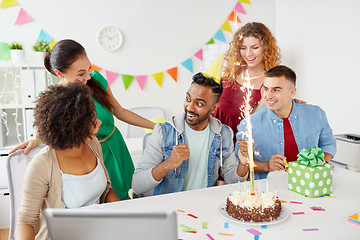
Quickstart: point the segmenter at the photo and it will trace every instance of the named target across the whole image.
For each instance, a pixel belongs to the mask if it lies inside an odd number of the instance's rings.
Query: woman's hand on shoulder
[[[293,98],[295,99],[293,100],[299,103],[305,103],[306,104],[308,102],[301,100]]]
[[[30,150],[38,146],[39,144],[40,146],[40,143],[38,139],[34,139],[24,142],[21,144],[12,149],[9,153],[10,154],[22,149],[26,149],[24,151],[25,154],[29,153]]]

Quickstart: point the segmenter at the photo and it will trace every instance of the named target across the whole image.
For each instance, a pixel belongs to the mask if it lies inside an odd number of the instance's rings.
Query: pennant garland
[[[40,32],[37,40],[42,40],[46,42],[50,42],[49,43],[52,41],[52,37],[48,34],[47,34],[42,28]]]
[[[236,12],[234,11],[232,11],[228,18],[228,20],[235,22],[241,23],[241,22]]]
[[[234,11],[231,12],[227,19],[220,28],[214,35],[205,45],[214,44],[216,40],[223,42],[227,42],[223,31],[226,31],[230,33],[233,33],[232,29],[230,25],[229,21],[236,23],[241,23],[237,13],[246,14],[246,13],[241,3],[250,4],[250,0],[239,0],[234,7]],[[127,90],[134,78],[135,78],[142,91],[143,90],[148,77],[147,75],[140,75],[132,76],[134,75],[121,74],[124,84],[126,90]],[[23,8],[20,8],[20,11],[15,22],[15,25],[19,25],[34,20]],[[42,40],[50,43],[51,50],[57,42],[46,32],[42,28],[37,40]],[[105,73],[110,86],[115,80],[118,77],[119,73],[113,72],[105,69]],[[5,8],[18,5],[20,3],[16,0],[2,0],[0,4],[0,8]],[[180,64],[193,74],[193,61],[192,56],[188,58]],[[165,70],[175,82],[177,82],[178,74],[178,66]],[[162,85],[164,74],[163,72],[159,72],[151,75],[161,88]],[[203,59],[203,51],[201,47],[193,56],[202,61]],[[92,64],[90,70],[91,71],[97,70],[101,72],[102,68]]]
[[[5,8],[13,6],[19,5],[18,1],[14,0],[2,0],[2,2],[0,4],[0,8]]]
[[[193,67],[192,58],[188,58],[188,59],[182,62],[181,64],[188,70],[192,73],[193,73]]]
[[[235,11],[239,13],[246,14],[246,13],[243,7],[240,2],[237,2],[236,6],[235,4]]]
[[[158,72],[160,73],[156,73],[152,75],[153,77],[160,87],[162,86],[163,74],[163,72]]]
[[[221,28],[223,30],[228,32],[233,33],[230,25],[228,20],[226,21],[225,21]]]
[[[176,83],[177,81],[177,72],[178,68],[176,67],[169,69],[166,71],[175,81]]]
[[[105,71],[107,80],[109,85],[111,85],[116,78],[117,78],[119,74],[118,73],[106,70]]]
[[[137,82],[141,89],[142,90],[144,89],[145,83],[147,79],[147,75],[139,75],[135,76],[135,78]]]
[[[125,88],[127,90],[129,86],[134,78],[134,76],[130,75],[122,74],[121,77],[122,77]]]
[[[202,47],[200,50],[196,52],[194,56],[201,60],[203,60],[203,52]]]
[[[17,25],[25,23],[33,20],[33,18],[22,8],[21,8],[17,18],[15,22],[15,25]]]
[[[225,42],[226,42],[225,36],[224,35],[221,29],[220,29],[215,33],[214,38],[215,39],[219,40]]]
[[[241,3],[251,4],[249,0],[237,0]]]
[[[101,71],[102,68],[97,66],[93,64],[91,64],[90,71],[91,72],[95,70],[100,71]]]

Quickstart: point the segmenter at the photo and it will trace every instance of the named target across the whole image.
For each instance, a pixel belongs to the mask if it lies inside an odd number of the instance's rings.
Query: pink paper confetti
[[[249,230],[245,230],[254,235],[259,235],[263,234],[259,231],[255,229],[247,229]]]
[[[306,214],[304,212],[295,212],[291,214],[295,215],[297,215]]]
[[[345,221],[345,222],[354,226],[360,228],[360,224],[358,224],[349,220]]]
[[[207,237],[211,240],[215,240],[210,234],[206,234]]]
[[[290,201],[290,203],[299,204],[304,204],[302,202],[292,201]]]
[[[326,210],[321,207],[317,207],[313,206],[314,207],[309,207],[314,211],[324,211]]]

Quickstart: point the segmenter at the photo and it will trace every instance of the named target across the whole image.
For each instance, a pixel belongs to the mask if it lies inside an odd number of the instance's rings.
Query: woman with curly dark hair
[[[251,92],[251,100],[250,104],[253,109],[256,108],[261,99],[261,89],[264,79],[264,73],[271,68],[277,66],[280,62],[281,57],[279,48],[276,44],[276,40],[269,29],[264,24],[257,22],[250,22],[241,27],[238,31],[234,33],[232,41],[229,48],[224,57],[224,64],[222,78],[222,82],[224,90],[219,102],[219,107],[213,116],[217,118],[223,123],[231,127],[235,135],[237,132],[237,127],[242,119],[240,108],[244,103],[244,97],[246,93],[242,87],[244,82],[243,76],[245,76],[247,71],[250,77],[250,81],[254,88]],[[237,139],[234,136],[234,141]]]
[[[47,53],[44,60],[44,64],[47,70],[60,78],[60,84],[65,84],[73,82],[80,82],[87,85],[91,88],[91,94],[95,103],[98,118],[102,121],[97,137],[101,144],[104,157],[104,162],[109,174],[114,189],[120,199],[124,199],[128,198],[128,192],[131,187],[134,170],[134,165],[131,157],[122,135],[114,123],[114,116],[120,120],[132,125],[146,128],[153,129],[155,123],[144,118],[122,107],[113,95],[106,79],[97,71],[90,72],[91,63],[83,46],[74,40],[68,39],[64,39],[55,44],[51,51]],[[26,148],[24,152],[27,153],[31,148],[36,147],[39,143],[38,139],[33,139],[22,144],[13,149],[11,152],[15,151],[19,149]]]
[[[27,168],[24,180],[22,199],[18,215],[18,222],[15,235],[17,239],[42,239],[49,239],[46,226],[43,217],[43,209],[48,208],[77,208],[97,203],[111,202],[120,200],[111,186],[108,174],[103,162],[102,150],[99,142],[96,137],[97,131],[101,123],[96,117],[96,109],[90,94],[90,89],[82,83],[70,83],[66,85],[60,85],[51,87],[40,95],[34,110],[34,125],[37,129],[37,136],[46,146],[32,159]]]

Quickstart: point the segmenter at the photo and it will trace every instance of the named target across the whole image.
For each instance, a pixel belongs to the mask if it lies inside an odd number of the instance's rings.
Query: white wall
[[[28,60],[34,59],[31,47],[42,28],[55,39],[73,38],[84,45],[92,62],[108,70],[131,75],[145,74],[149,76],[143,92],[134,80],[126,92],[120,76],[111,86],[112,91],[121,104],[127,108],[139,106],[162,106],[169,117],[181,111],[185,94],[191,81],[192,74],[181,66],[181,62],[190,57],[206,43],[222,25],[237,1],[233,0],[136,0],[78,1],[64,0],[60,2],[53,0],[20,0],[21,6],[36,20],[19,26],[13,26],[20,7],[0,9],[0,41],[10,42],[14,40],[22,41],[26,46]],[[360,19],[356,12],[359,8],[359,3],[355,0],[336,1],[332,0],[311,1],[281,0],[251,0],[252,5],[242,4],[248,15],[240,15],[242,22],[257,21],[265,23],[275,34],[282,50],[283,62],[293,68],[298,73],[298,97],[325,109],[335,133],[354,132],[360,134],[360,129],[356,123],[360,117],[358,100],[354,98],[360,82],[356,73],[360,48],[357,43],[359,38],[358,23]],[[124,43],[120,50],[114,53],[108,53],[102,50],[97,43],[97,33],[104,25],[114,25],[121,29],[124,35]],[[149,75],[163,71],[175,66],[179,68],[177,84],[165,72],[162,89]],[[194,73],[201,70],[201,62],[194,57]],[[126,132],[125,125],[118,122],[121,132]],[[231,40],[231,34],[226,34],[227,39]]]
[[[353,133],[360,134],[360,105],[358,95],[360,87],[360,77],[359,73],[360,61],[360,33],[359,29],[360,17],[360,1],[354,0],[345,0],[341,1],[331,0],[304,0],[300,1],[294,0],[276,0],[275,16],[276,22],[276,36],[283,55],[282,62],[295,70],[298,78],[297,87],[297,97],[322,107],[326,111],[329,122],[335,134],[344,133]]]
[[[129,108],[139,106],[160,106],[164,108],[168,117],[182,111],[185,94],[190,84],[192,75],[188,70],[181,66],[181,62],[192,56],[211,38],[222,25],[236,4],[237,0],[151,0],[110,0],[104,1],[64,0],[60,2],[55,0],[29,0],[20,2],[22,6],[36,21],[17,26],[13,25],[20,8],[19,6],[12,7],[0,10],[0,41],[10,42],[14,40],[22,41],[26,46],[29,61],[33,58],[31,50],[31,46],[37,38],[41,28],[55,39],[73,38],[84,45],[92,62],[108,70],[120,73],[133,75],[144,74],[149,76],[143,92],[134,80],[126,92],[120,76],[111,84],[111,89],[118,100],[124,107]],[[249,21],[263,21],[274,31],[274,0],[253,0],[251,5],[242,4],[248,15],[240,15],[241,20],[245,23]],[[109,53],[102,50],[97,42],[97,33],[105,25],[116,25],[124,34],[124,43],[120,50],[114,53]],[[178,81],[176,84],[165,72],[162,88],[152,79],[151,74],[167,70],[178,65]],[[201,71],[201,61],[193,57],[194,73]],[[125,124],[117,123],[122,133],[126,132]],[[231,40],[231,34],[226,34],[227,39]]]

